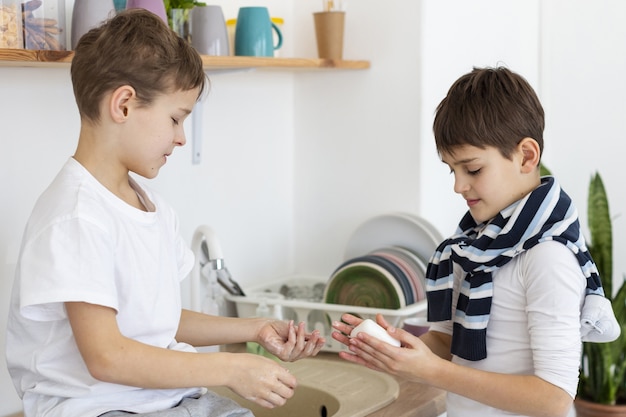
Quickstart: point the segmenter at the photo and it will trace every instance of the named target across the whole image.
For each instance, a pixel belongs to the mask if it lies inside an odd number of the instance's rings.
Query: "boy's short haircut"
[[[75,97],[81,118],[97,123],[100,118],[100,104],[105,95],[123,85],[129,85],[133,87],[141,104],[149,106],[158,95],[200,88],[200,96],[204,90],[207,79],[203,69],[202,59],[192,46],[168,27],[158,16],[144,9],[129,9],[120,12],[99,27],[92,29],[81,37],[76,47],[71,66],[71,75]]]
[[[545,125],[543,108],[534,90],[524,78],[504,67],[495,68],[477,68],[457,80],[450,88],[447,95],[437,107],[433,129],[438,153],[453,153],[458,146],[469,145],[481,148],[496,147],[505,158],[510,159],[513,151],[519,142],[526,137],[533,138],[539,145],[541,153],[543,149],[543,133]]]

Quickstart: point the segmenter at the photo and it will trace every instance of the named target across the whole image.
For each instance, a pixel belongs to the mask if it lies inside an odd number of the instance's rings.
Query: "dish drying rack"
[[[296,322],[304,322],[308,331],[319,330],[326,340],[323,351],[337,352],[348,350],[345,346],[331,338],[333,321],[340,321],[343,313],[351,313],[365,319],[374,319],[377,313],[382,314],[387,322],[396,327],[402,327],[405,319],[412,318],[421,318],[426,319],[427,301],[424,299],[397,309],[386,309],[327,303],[310,299],[285,297],[281,292],[282,287],[314,286],[318,284],[325,286],[328,281],[328,277],[297,275],[278,278],[257,286],[253,286],[245,289],[245,295],[232,279],[224,265],[221,248],[213,230],[204,224],[196,230],[193,238],[192,245],[196,258],[191,280],[191,307],[197,311],[204,310],[203,299],[219,311],[216,301],[216,294],[220,294],[228,303],[227,310],[236,310],[236,315],[245,318],[259,316],[259,311],[269,312],[271,316]],[[351,259],[384,247],[397,246],[410,250],[423,260],[428,260],[443,238],[436,228],[423,218],[409,213],[397,212],[376,216],[362,223],[352,234],[346,245],[345,259]],[[220,284],[226,292],[221,291]]]
[[[336,352],[348,350],[345,346],[332,338],[331,334],[333,330],[331,325],[332,321],[340,321],[342,313],[350,313],[365,319],[369,318],[374,320],[377,313],[382,314],[387,322],[396,327],[401,327],[405,319],[412,317],[426,317],[427,302],[425,299],[398,309],[385,309],[318,302],[307,300],[285,298],[281,291],[282,286],[308,286],[312,287],[318,284],[326,285],[327,278],[306,276],[288,276],[258,286],[246,288],[246,296],[224,294],[225,299],[234,303],[239,317],[256,317],[259,305],[266,304],[274,317],[289,320],[293,319],[295,323],[305,322],[307,331],[319,330],[327,341],[321,351]]]

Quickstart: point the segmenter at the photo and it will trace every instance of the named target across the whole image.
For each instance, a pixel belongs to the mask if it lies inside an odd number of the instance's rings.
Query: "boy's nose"
[[[187,142],[186,137],[184,131],[183,131],[175,137],[175,144],[178,146],[184,146],[186,143]]]
[[[454,192],[460,194],[461,194],[469,189],[469,183],[461,178],[457,176],[455,176],[454,185]]]

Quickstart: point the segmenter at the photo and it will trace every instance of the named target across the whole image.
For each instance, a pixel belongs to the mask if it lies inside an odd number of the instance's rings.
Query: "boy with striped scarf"
[[[554,178],[540,176],[539,167],[543,146],[544,111],[535,92],[524,78],[503,67],[476,69],[457,80],[438,107],[434,123],[434,134],[439,155],[454,176],[454,191],[464,198],[469,210],[461,220],[455,235],[441,243],[429,263],[427,274],[429,332],[418,339],[406,332],[392,327],[379,315],[376,320],[403,345],[398,349],[362,333],[356,338],[345,337],[362,320],[350,315],[343,315],[344,323],[334,323],[334,338],[346,344],[351,352],[339,353],[343,359],[447,390],[447,417],[534,416],[566,416],[571,410],[578,383],[581,341],[607,342],[616,339],[620,332],[608,299],[604,297],[600,278],[581,233],[576,208]]]

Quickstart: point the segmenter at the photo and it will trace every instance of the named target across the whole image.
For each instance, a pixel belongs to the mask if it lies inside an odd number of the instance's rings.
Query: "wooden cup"
[[[345,16],[345,12],[335,11],[323,12],[314,13],[314,19],[318,53],[319,58],[324,59],[331,59],[338,60],[342,59],[343,51],[344,26]]]

